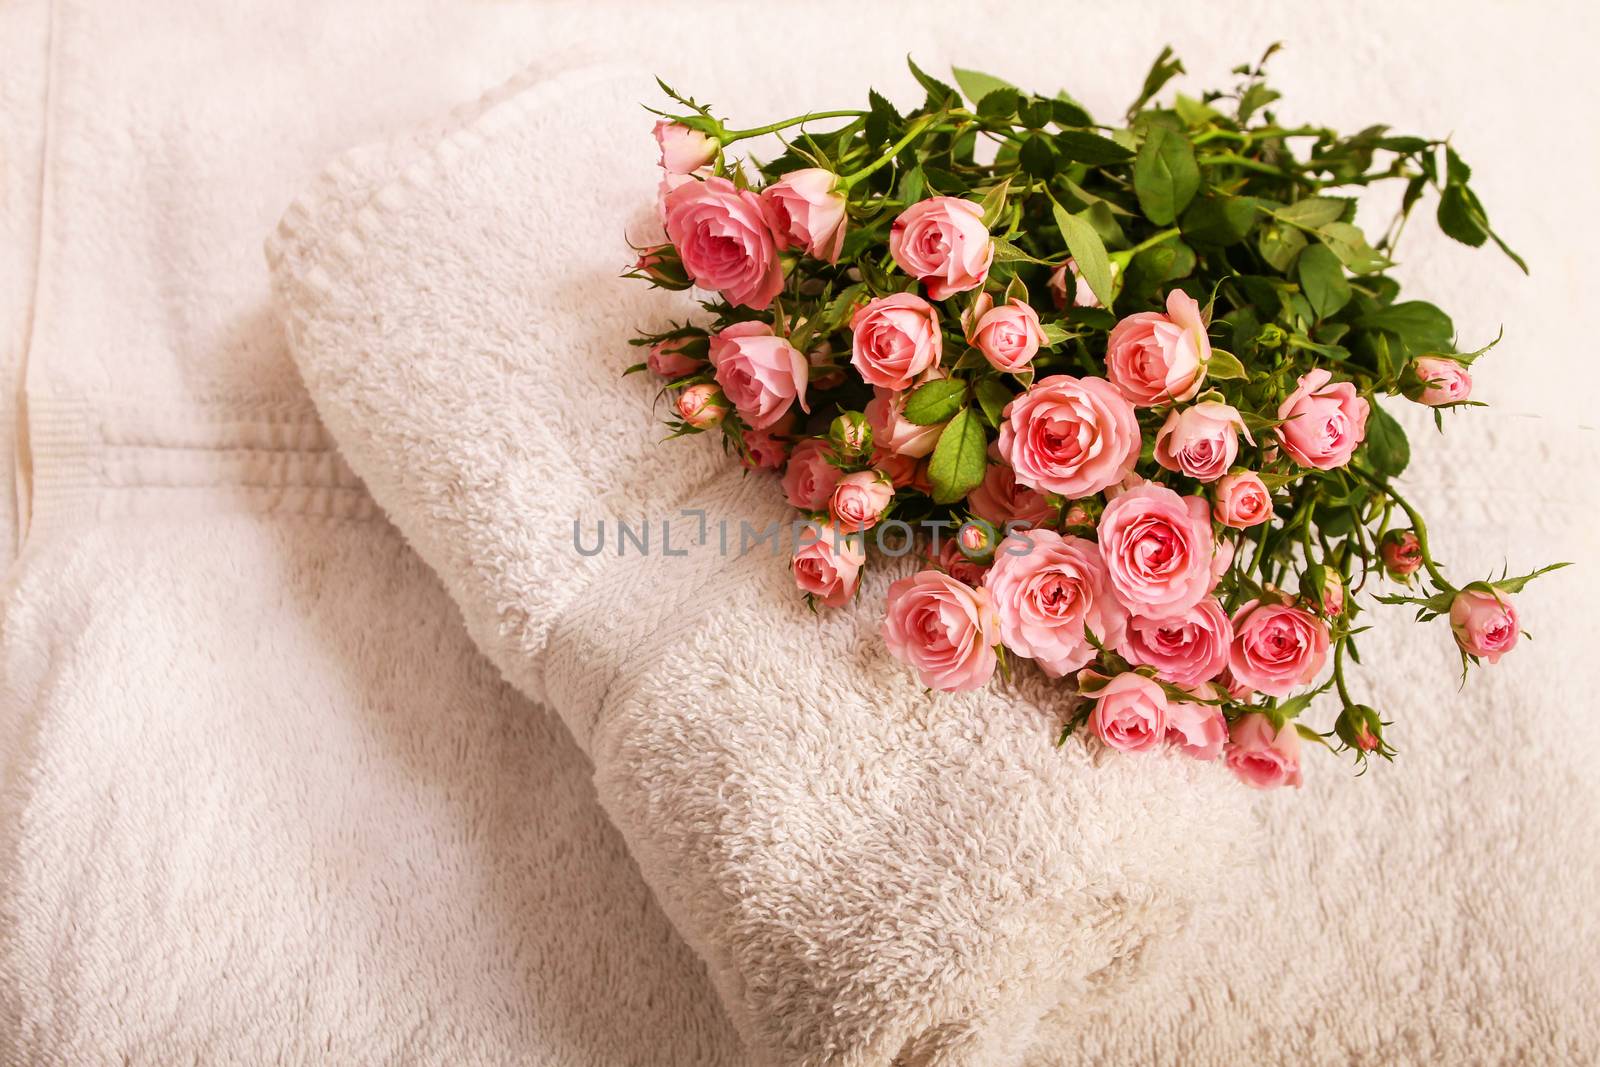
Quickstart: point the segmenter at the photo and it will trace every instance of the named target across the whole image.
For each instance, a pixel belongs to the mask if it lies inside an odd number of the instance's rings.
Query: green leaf
[[[1015,114],[1022,99],[1017,90],[1007,87],[1001,87],[985,95],[977,104],[976,112],[981,119],[1009,119]]]
[[[1133,172],[1135,190],[1142,212],[1154,223],[1165,226],[1172,223],[1193,198],[1199,188],[1200,176],[1192,148],[1183,133],[1161,126],[1151,126],[1135,161]]]
[[[1053,347],[1075,336],[1057,323],[1049,322],[1040,324],[1045,337],[1042,347]]]
[[[911,393],[905,403],[903,414],[907,421],[917,425],[933,425],[945,422],[953,417],[961,408],[965,401],[966,383],[955,379],[937,379],[923,384]]]
[[[1087,127],[1093,125],[1092,117],[1079,103],[1063,91],[1051,100],[1052,121],[1061,127]]]
[[[1468,187],[1460,184],[1449,184],[1444,189],[1437,210],[1437,222],[1443,232],[1459,242],[1475,247],[1483,245],[1489,236],[1489,225],[1481,205]]]
[[[1005,209],[1011,184],[1010,176],[986,193],[981,203],[983,225],[992,230],[1001,217]]]
[[[958,104],[960,98],[956,90],[947,84],[929,75],[918,67],[908,54],[907,60],[908,66],[915,79],[927,92],[929,104],[936,108]]]
[[[1175,58],[1171,46],[1166,46],[1155,61],[1147,74],[1138,97],[1130,107],[1128,113],[1130,118],[1140,110],[1175,75],[1185,72],[1181,61]]]
[[[952,74],[958,86],[970,102],[977,105],[987,96],[997,90],[1007,89],[1016,92],[1016,87],[1007,81],[985,73],[952,66]]]
[[[1087,131],[1072,129],[1056,134],[1053,140],[1057,151],[1064,160],[1096,166],[1123,162],[1133,157],[1134,153],[1111,139]]]
[[[1111,307],[1113,300],[1112,276],[1110,261],[1100,235],[1086,218],[1070,215],[1057,203],[1052,202],[1053,215],[1079,271],[1103,307]]]
[[[977,383],[975,390],[976,397],[985,419],[991,426],[997,428],[1001,420],[1003,411],[1013,398],[1013,394],[999,378],[985,378]]]
[[[1305,249],[1296,262],[1296,272],[1304,294],[1319,318],[1326,318],[1336,313],[1351,299],[1352,290],[1337,256],[1325,245],[1320,244]]]
[[[956,502],[982,483],[987,463],[988,440],[979,415],[970,408],[962,408],[948,423],[940,436],[929,463],[928,471],[935,503],[948,504]]]
[[[1057,167],[1056,155],[1051,145],[1051,138],[1041,133],[1033,133],[1024,140],[1019,151],[1019,163],[1023,171],[1033,177],[1047,180],[1055,174]]]
[[[1266,226],[1261,232],[1258,242],[1258,248],[1264,260],[1275,269],[1287,274],[1308,243],[1303,233],[1293,226],[1285,224]]]
[[[1370,247],[1363,232],[1357,227],[1349,223],[1333,222],[1318,227],[1316,231],[1320,238],[1352,273],[1361,274],[1382,270],[1393,264]]]
[[[1221,118],[1221,113],[1209,105],[1179,92],[1174,98],[1174,109],[1187,126],[1201,126]]]
[[[1327,197],[1310,197],[1278,209],[1273,213],[1281,220],[1308,229],[1316,229],[1330,223],[1336,222],[1342,218],[1350,202],[1346,199]]]
[[[1368,460],[1377,473],[1387,478],[1396,476],[1403,472],[1409,463],[1410,455],[1409,443],[1405,433],[1397,421],[1384,410],[1374,399],[1371,403],[1365,446]]]
[[[1208,378],[1220,380],[1239,379],[1248,379],[1248,374],[1242,362],[1231,353],[1224,350],[1213,348],[1210,359],[1206,364],[1206,374]]]
[[[1545,574],[1572,565],[1570,561],[1551,564],[1540,568],[1529,574],[1513,578],[1504,578],[1490,583],[1495,587],[1504,592],[1513,594],[1518,593],[1532,580]]]
[[[1256,203],[1249,197],[1207,196],[1196,199],[1182,217],[1181,227],[1185,236],[1196,245],[1211,246],[1228,246],[1243,240],[1253,227],[1256,214]]]
[[[1449,316],[1438,307],[1426,301],[1416,300],[1398,303],[1378,309],[1362,317],[1359,323],[1366,327],[1388,331],[1400,337],[1412,352],[1444,352],[1453,348],[1454,326]]]

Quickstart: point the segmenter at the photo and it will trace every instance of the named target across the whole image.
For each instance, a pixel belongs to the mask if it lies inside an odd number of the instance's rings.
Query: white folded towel
[[[974,695],[930,695],[886,655],[876,627],[891,566],[877,566],[856,607],[811,616],[780,559],[762,548],[738,558],[739,526],[791,519],[769,475],[742,473],[708,441],[662,443],[648,381],[621,377],[633,331],[695,313],[693,304],[621,278],[624,225],[654,199],[642,77],[591,68],[512,88],[426,136],[337,161],[287,213],[268,247],[276,295],[303,377],[347,459],[457,600],[472,636],[515,685],[557,709],[594,763],[597,791],[667,912],[704,959],[735,1024],[761,1059],[788,1064],[1006,1064],[1020,1059],[1041,1018],[1069,1001],[1077,1009],[1138,973],[1150,949],[1174,938],[1223,873],[1237,873],[1231,847],[1244,831],[1243,794],[1218,768],[1171,757],[1106,755],[1076,741],[1055,748],[1061,698],[1037,678]],[[616,522],[650,523],[651,554],[617,553]],[[574,547],[575,521],[589,544],[604,519],[607,551],[584,557]],[[673,519],[672,545],[687,556],[663,554],[661,522]],[[700,520],[681,509],[704,509],[711,537],[695,545]],[[718,552],[718,521],[728,520],[733,552]]]

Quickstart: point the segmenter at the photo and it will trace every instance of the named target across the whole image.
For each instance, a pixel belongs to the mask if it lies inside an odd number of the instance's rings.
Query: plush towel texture
[[[1171,40],[1201,86],[1273,38],[1290,44],[1276,64],[1286,118],[1455,132],[1498,224],[1534,264],[1533,279],[1437,238],[1420,218],[1405,238],[1407,286],[1453,311],[1466,339],[1508,335],[1474,373],[1494,412],[1457,415],[1442,442],[1422,422],[1407,490],[1430,511],[1439,552],[1464,571],[1572,557],[1584,564],[1531,588],[1521,602],[1537,639],[1457,692],[1443,629],[1385,624],[1392,665],[1363,684],[1394,715],[1402,760],[1355,783],[1331,762],[1312,760],[1303,792],[1253,799],[1267,838],[1262,880],[1244,871],[1195,915],[1203,931],[1117,997],[1046,1020],[1026,1061],[1034,1067],[1084,1063],[1588,1063],[1600,1059],[1600,989],[1596,989],[1596,646],[1595,439],[1581,325],[1600,204],[1583,182],[1529,196],[1527,174],[1600,167],[1600,139],[1583,116],[1595,15],[1587,5],[1358,4],[1346,13],[1255,2],[1235,6],[919,4],[877,15],[873,34],[839,34],[860,5],[782,12],[780,53],[763,5],[352,3],[93,4],[80,0],[13,0],[0,6],[0,423],[21,465],[73,493],[21,493],[33,514],[6,582],[0,635],[0,1064],[510,1063],[565,1067],[749,1064],[702,966],[670,927],[595,798],[591,766],[562,724],[497,680],[426,566],[381,522],[311,414],[271,308],[259,240],[328,157],[363,140],[437,141],[435,117],[542,56],[553,71],[577,48],[622,58],[742,115],[773,117],[798,101],[850,101],[869,82],[906,104],[917,91],[898,66],[908,50],[933,71],[955,62],[1077,92],[1098,112],[1116,114],[1154,52]],[[15,431],[60,401],[77,413],[48,447]],[[0,498],[0,543],[15,516]]]
[[[1220,769],[1169,756],[1137,761],[1053,746],[1066,702],[1045,687],[934,699],[886,655],[876,631],[885,580],[873,581],[855,608],[812,617],[771,545],[744,551],[747,533],[790,521],[771,475],[745,476],[706,441],[664,448],[649,409],[656,387],[642,377],[620,378],[630,328],[693,309],[618,276],[622,222],[651,200],[655,175],[634,131],[641,78],[601,68],[547,79],[494,105],[345,204],[348,176],[374,153],[338,164],[313,197],[292,207],[268,251],[297,359],[321,413],[370,489],[460,602],[470,633],[515,684],[560,712],[595,765],[597,789],[664,905],[706,960],[732,1017],[759,1056],[784,1064],[1003,1064],[1020,1059],[1043,1016],[1070,1000],[1083,1009],[1134,971],[1150,942],[1171,939],[1223,870],[1244,824],[1241,792]],[[647,557],[616,542],[619,521],[656,527]],[[579,553],[574,525],[590,540],[603,521],[613,540],[599,555]],[[661,539],[668,519],[679,556]]]

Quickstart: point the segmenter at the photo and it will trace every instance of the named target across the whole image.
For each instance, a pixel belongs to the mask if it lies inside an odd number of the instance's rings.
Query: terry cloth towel
[[[588,68],[495,98],[420,155],[360,149],[337,162],[288,210],[267,249],[277,300],[305,383],[349,462],[460,605],[471,636],[517,687],[558,710],[595,767],[596,791],[671,919],[705,961],[734,1024],[761,1058],[783,1064],[1007,1064],[1020,1059],[1042,1017],[1069,1001],[1082,1010],[1135,977],[1153,949],[1175,938],[1231,858],[1244,823],[1241,790],[1219,768],[1173,757],[1123,758],[1074,743],[1056,748],[1062,698],[1047,685],[958,696],[930,696],[886,653],[876,628],[891,567],[878,567],[855,608],[812,616],[770,544],[739,556],[742,522],[760,531],[791,518],[770,475],[744,475],[708,441],[662,443],[649,381],[622,376],[632,331],[693,313],[693,304],[618,277],[629,257],[622,231],[653,201],[655,176],[638,103],[650,88],[637,74]],[[620,541],[618,522],[650,527],[648,554]],[[600,521],[609,532],[605,552],[585,556],[589,544]]]

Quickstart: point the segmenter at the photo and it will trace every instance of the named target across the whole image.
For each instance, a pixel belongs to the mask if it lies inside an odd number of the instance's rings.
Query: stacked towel
[[[287,214],[268,252],[297,361],[325,420],[368,487],[458,600],[472,635],[515,685],[558,710],[595,765],[596,789],[668,913],[704,958],[735,1024],[762,1058],[784,1064],[1001,1064],[1019,1061],[1043,1017],[1068,1001],[1083,1009],[1136,974],[1149,949],[1173,938],[1223,870],[1243,826],[1241,794],[1220,769],[1169,756],[1130,759],[1054,743],[1067,701],[1043,683],[959,697],[931,697],[886,654],[875,630],[890,567],[868,584],[857,607],[815,618],[804,609],[781,560],[765,549],[738,555],[742,523],[761,531],[790,518],[770,475],[742,475],[714,447],[659,446],[648,381],[620,377],[632,328],[689,312],[692,306],[618,277],[627,256],[620,225],[651,201],[653,162],[638,140],[640,76],[601,69],[566,73],[510,95],[358,191],[350,176],[388,154],[363,151],[341,162]],[[668,523],[679,552],[580,554],[573,535],[603,522]],[[722,522],[736,544],[720,551]]]

